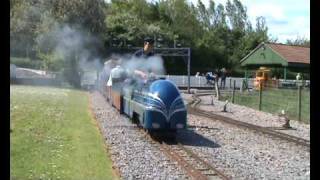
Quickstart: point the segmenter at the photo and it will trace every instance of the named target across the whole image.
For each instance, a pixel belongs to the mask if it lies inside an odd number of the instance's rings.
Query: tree
[[[89,61],[97,57],[101,56],[104,50],[103,44],[101,40],[102,36],[105,31],[104,20],[104,2],[100,0],[86,0],[80,1],[70,0],[63,0],[59,1],[51,0],[46,1],[42,1],[40,5],[42,11],[39,22],[35,31],[36,37],[34,38],[36,43],[34,47],[36,48],[37,55],[43,62],[43,68],[46,70],[58,70],[62,72],[71,85],[76,87],[80,87],[81,72],[80,61]]]
[[[304,37],[300,37],[298,36],[295,40],[290,40],[289,38],[286,42],[286,44],[291,45],[301,46],[310,47],[310,40]]]
[[[238,0],[228,0],[225,6],[221,4],[216,4],[213,0],[209,0],[209,7],[207,7],[199,0],[197,7],[186,0],[163,0],[159,1],[135,0],[111,0],[108,4],[103,0],[34,0],[24,1],[10,0],[10,30],[11,50],[22,49],[20,53],[23,57],[33,51],[36,56],[42,60],[44,69],[53,70],[61,70],[75,86],[79,83],[79,73],[81,69],[79,62],[84,57],[89,60],[99,56],[106,56],[106,51],[102,41],[106,42],[106,46],[114,46],[125,47],[129,45],[141,47],[143,38],[147,36],[163,39],[162,47],[172,47],[175,42],[180,41],[184,47],[192,47],[192,70],[204,68],[237,68],[241,59],[262,41],[277,41],[268,37],[268,29],[264,17],[258,17],[255,29],[248,19],[246,7]],[[173,61],[171,65],[176,67],[175,72],[184,72],[180,62]],[[300,40],[296,42],[287,41],[292,44],[303,44]],[[163,57],[167,60],[174,59],[173,57]],[[68,51],[62,53],[62,49]]]
[[[226,14],[224,8],[225,7],[221,4],[220,3],[217,7],[217,8],[214,19],[215,19],[215,25],[221,28],[225,28],[227,27],[226,18]]]
[[[201,0],[198,0],[198,18],[200,22],[201,22],[204,27],[204,28],[208,29],[209,28],[211,23],[210,22],[210,14],[203,3],[202,2]],[[214,13],[214,10],[213,8],[211,12]],[[214,8],[214,4],[213,7]]]
[[[41,2],[37,0],[27,1],[21,1],[11,0],[10,3],[10,52],[11,56],[19,56],[26,57],[33,56],[32,51],[33,51],[32,47],[34,46],[36,34],[35,32],[38,25],[40,21],[40,15],[44,12],[41,8]]]

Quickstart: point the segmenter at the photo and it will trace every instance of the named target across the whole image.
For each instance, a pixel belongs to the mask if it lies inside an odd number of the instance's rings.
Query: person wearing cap
[[[134,53],[134,57],[139,58],[148,58],[152,56],[154,56],[154,50],[153,52],[154,46],[154,40],[151,38],[148,37],[144,39],[144,44],[143,48],[139,50]],[[148,75],[144,72],[140,70],[134,70],[134,73],[144,79],[148,79],[147,78]]]
[[[139,50],[134,53],[134,56],[138,57],[142,57],[145,58],[153,56],[154,54],[153,50],[154,46],[154,40],[151,38],[148,37],[144,39],[144,46],[143,48]]]

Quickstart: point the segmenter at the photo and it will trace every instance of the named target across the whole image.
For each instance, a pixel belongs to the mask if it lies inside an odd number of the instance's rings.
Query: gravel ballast
[[[260,126],[264,127],[275,128],[281,128],[285,121],[285,120],[277,115],[261,111],[256,110],[251,108],[235,104],[228,103],[227,108],[227,112],[222,112],[223,106],[227,103],[222,101],[218,101],[217,98],[213,97],[213,106],[212,103],[212,96],[201,96],[201,103],[198,107],[203,110],[210,111],[216,114],[220,115],[241,121]],[[310,125],[293,120],[291,120],[289,125],[293,128],[286,130],[284,129],[280,130],[280,132],[306,139],[306,140],[310,140]],[[190,94],[182,93],[183,98],[188,102],[192,100],[192,95]]]
[[[109,152],[111,153],[111,158],[114,162],[114,166],[118,168],[120,174],[122,179],[186,179],[185,173],[178,167],[172,163],[170,161],[161,151],[151,144],[147,142],[142,133],[138,130],[136,125],[131,122],[127,117],[121,115],[107,103],[102,95],[96,92],[90,94],[92,109],[100,126],[109,148]]]
[[[206,160],[233,179],[310,179],[310,152],[304,147],[278,139],[274,139],[259,133],[235,127],[235,126],[201,117],[192,115],[189,115],[188,122],[191,127],[193,127],[192,130],[181,132],[177,139],[195,152],[200,155],[206,157]],[[198,145],[187,143],[184,141],[190,141],[188,136],[192,136],[194,138],[194,142],[198,141]]]
[[[305,147],[301,146],[255,132],[217,121],[213,121],[207,118],[197,116],[188,114],[188,123],[190,127],[186,130],[178,132],[177,140],[186,147],[203,158],[233,179],[310,179],[310,153]],[[147,141],[142,132],[125,116],[121,115],[105,101],[104,97],[96,92],[90,94],[92,109],[100,126],[107,143],[115,167],[118,169],[122,179],[188,179],[187,175],[182,169],[172,162],[154,145]],[[242,118],[246,117],[246,109],[239,110],[234,107],[228,106],[229,113],[222,113],[219,115],[235,115],[230,118],[240,119],[236,116],[243,112]],[[208,100],[203,100],[204,105],[200,106],[205,110],[214,111],[222,111],[223,101],[219,107],[219,101],[214,101],[214,106],[206,105]],[[263,121],[264,126],[282,126],[281,122],[272,121],[273,124],[268,124],[268,120],[254,120],[249,118],[246,122],[251,121]],[[183,96],[187,101],[191,100],[191,95],[183,94]],[[299,123],[296,127],[292,122],[291,126],[295,128],[299,129]],[[260,112],[255,112],[257,117]]]

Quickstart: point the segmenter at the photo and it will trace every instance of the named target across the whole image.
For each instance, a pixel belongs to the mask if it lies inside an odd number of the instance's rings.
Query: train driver
[[[154,56],[154,40],[151,38],[148,37],[144,39],[144,47],[141,49],[135,52],[134,55],[137,58],[148,58],[152,56]],[[144,79],[147,79],[147,74],[144,72],[140,70],[134,70],[134,74],[135,74],[139,76]]]

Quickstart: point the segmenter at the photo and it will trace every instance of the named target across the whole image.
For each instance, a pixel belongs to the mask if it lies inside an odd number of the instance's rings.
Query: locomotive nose
[[[159,98],[165,104],[168,109],[172,103],[176,98],[180,96],[179,90],[177,88],[174,84],[169,81],[165,80],[161,80],[154,82],[150,87],[150,92],[155,96]]]
[[[150,95],[152,96],[152,100],[151,101],[152,107],[150,107],[154,112],[152,113],[158,113],[158,115],[154,115],[153,117],[157,117],[157,121],[162,124],[159,126],[163,127],[164,126],[169,129],[180,129],[185,128],[186,120],[186,109],[183,100],[180,95],[178,88],[171,82],[166,80],[159,80],[155,82],[150,86]],[[160,119],[164,119],[164,121],[160,122]],[[156,124],[155,127],[157,126]]]

